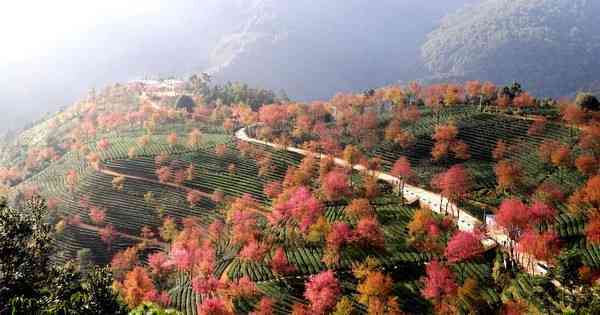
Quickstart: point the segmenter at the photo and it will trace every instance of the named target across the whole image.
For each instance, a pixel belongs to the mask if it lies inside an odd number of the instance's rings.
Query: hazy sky
[[[89,88],[102,86],[109,82],[123,81],[138,75],[180,72],[186,67],[202,66],[204,56],[211,40],[215,42],[213,29],[222,28],[219,24],[211,25],[210,15],[217,13],[210,9],[218,1],[214,0],[191,1],[123,0],[84,1],[70,0],[36,1],[29,0],[3,1],[0,13],[0,37],[4,43],[0,50],[0,109],[6,113],[0,120],[0,130],[20,125],[22,121],[67,104],[82,96]],[[207,40],[184,40],[193,36],[187,26],[192,22],[195,26],[196,37],[203,33]],[[191,63],[184,60],[195,59]]]
[[[158,16],[161,11],[165,9],[165,3],[158,0],[106,0],[98,1],[62,0],[46,1],[21,0],[17,1],[5,1],[0,12],[0,34],[5,42],[10,44],[0,50],[0,58],[7,63],[15,63],[26,62],[33,58],[42,58],[56,49],[66,41],[80,37],[102,25],[115,23],[142,16]]]
[[[474,0],[439,0],[434,3],[420,0],[383,0],[375,2],[364,0],[328,0],[326,4],[313,0],[199,0],[3,0],[0,12],[0,34],[3,44],[0,49],[0,132],[18,127],[48,111],[54,111],[60,106],[66,106],[81,97],[92,87],[101,87],[111,82],[120,82],[148,74],[155,75],[187,74],[204,70],[211,66],[211,52],[233,34],[238,34],[251,21],[259,24],[257,29],[262,33],[262,19],[274,23],[269,28],[277,29],[282,23],[295,42],[272,47],[279,49],[293,49],[295,54],[303,53],[313,68],[299,73],[303,68],[302,63],[286,69],[287,63],[305,62],[297,58],[286,59],[292,52],[276,55],[278,66],[268,70],[271,52],[263,53],[259,47],[223,74],[229,80],[257,80],[250,85],[265,84],[274,89],[302,87],[292,96],[308,98],[334,93],[340,85],[322,81],[319,90],[314,89],[315,83],[311,75],[325,68],[333,75],[347,77],[348,69],[355,65],[340,62],[339,54],[356,63],[368,56],[371,72],[377,75],[389,67],[385,60],[402,61],[409,65],[415,65],[414,56],[397,56],[404,46],[411,45],[411,51],[418,52],[418,40],[409,38],[413,28],[419,39],[435,25],[435,21],[444,14]],[[364,71],[359,81],[350,79],[343,81],[342,88],[356,88],[354,82],[362,88],[369,73]],[[320,26],[308,27],[307,23],[327,25],[331,32],[313,33],[314,29],[324,29]],[[391,68],[385,75],[372,82],[378,83],[396,77]],[[364,28],[378,21],[386,26]],[[257,66],[252,60],[261,56],[265,59]],[[386,15],[385,21],[378,18],[377,14]],[[279,16],[271,20],[268,12]]]

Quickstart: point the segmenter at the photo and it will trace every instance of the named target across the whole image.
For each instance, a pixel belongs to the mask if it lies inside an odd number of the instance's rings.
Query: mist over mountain
[[[66,27],[56,30],[56,39],[50,38],[45,30],[38,27],[30,31],[30,38],[7,43],[9,48],[27,46],[25,57],[20,52],[0,63],[0,106],[5,114],[0,120],[0,130],[17,128],[47,112],[51,112],[82,97],[89,89],[148,75],[183,76],[202,71],[210,71],[217,82],[242,81],[254,86],[286,91],[291,97],[303,100],[328,97],[340,90],[360,90],[404,79],[412,79],[421,74],[419,48],[427,33],[433,29],[444,15],[475,1],[471,0],[452,0],[430,3],[415,0],[370,2],[354,0],[348,1],[330,1],[317,4],[311,1],[231,0],[223,1],[210,0],[206,1],[149,2],[139,15],[129,14],[123,5],[109,9],[105,15],[70,7],[48,7],[40,18],[48,18],[49,27],[59,18]],[[12,22],[4,22],[2,34],[10,37]],[[76,22],[89,19],[92,26],[82,27]],[[7,17],[19,12],[6,12]],[[81,16],[83,11],[90,16]],[[48,44],[33,45],[38,42]]]
[[[290,2],[264,1],[255,7],[252,15],[238,32],[223,37],[212,53],[212,66],[220,80],[237,80],[246,81],[273,88],[283,88],[291,97],[305,99],[330,97],[333,91],[362,89],[403,80],[409,80],[423,75],[424,70],[420,63],[419,48],[428,32],[436,26],[443,15],[462,7],[471,1],[458,0],[430,3],[419,1],[381,1],[376,4],[353,0],[347,1],[342,5],[338,2],[327,2],[312,6],[306,1]]]
[[[490,80],[500,83],[506,83],[516,80],[524,83],[525,87],[540,95],[549,96],[561,96],[571,94],[577,90],[592,87],[597,84],[600,67],[600,28],[597,18],[600,13],[600,2],[585,0],[488,0],[446,17],[439,28],[432,32],[423,46],[422,55],[427,68],[439,77],[451,77],[463,80],[473,78]]]
[[[92,13],[82,17],[80,11],[63,9],[47,12],[48,22],[52,24],[54,14],[69,22],[50,40],[43,29],[31,29],[30,38],[11,43],[11,22],[2,23],[2,35],[8,35],[8,50],[22,46],[26,56],[17,54],[0,62],[0,106],[5,114],[0,119],[0,130],[17,128],[47,112],[51,112],[82,97],[89,89],[148,75],[184,76],[203,71],[211,72],[215,82],[242,81],[254,86],[285,91],[292,98],[302,100],[328,98],[337,91],[354,91],[412,79],[490,80],[500,84],[517,80],[538,95],[561,96],[583,89],[598,90],[598,79],[594,76],[600,69],[600,25],[594,20],[600,11],[600,3],[587,0],[448,0],[433,3],[413,0],[398,1],[384,0],[375,4],[357,0],[316,3],[310,1],[238,0],[210,1],[153,2],[137,14],[131,14],[126,7],[115,8],[104,15]],[[75,23],[78,19],[95,21],[84,28]]]

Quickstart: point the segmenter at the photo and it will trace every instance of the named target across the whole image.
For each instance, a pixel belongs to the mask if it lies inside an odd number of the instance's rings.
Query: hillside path
[[[160,246],[164,248],[168,248],[168,244],[164,242],[154,239],[149,239],[129,234],[122,232],[116,231],[115,234],[122,238],[128,239],[140,242],[148,242],[151,244],[155,244]],[[80,228],[89,230],[94,231],[99,234],[102,228],[90,224],[82,223],[84,222],[80,223],[77,223],[76,226],[80,227]]]
[[[199,192],[204,198],[212,199],[212,195],[183,185],[171,182],[161,182],[157,180],[149,178],[121,173],[107,168],[107,167],[100,165],[99,172],[109,176],[118,177],[122,177],[126,179],[131,179],[143,181],[151,183],[158,185],[163,185],[175,188],[182,190],[186,192],[195,191]],[[254,209],[256,213],[262,215],[269,214],[267,213],[271,212],[261,207]]]

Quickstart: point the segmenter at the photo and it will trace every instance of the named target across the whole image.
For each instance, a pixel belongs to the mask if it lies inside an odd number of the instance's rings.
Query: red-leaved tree
[[[511,241],[510,244],[510,252],[511,256],[514,256],[514,250],[513,241],[517,241],[523,231],[527,229],[530,223],[530,216],[526,205],[518,199],[506,199],[501,204],[495,218],[497,224],[506,230]]]
[[[578,157],[575,161],[575,165],[580,172],[585,175],[588,176],[592,175],[596,173],[600,170],[600,166],[599,168],[600,163],[593,155],[589,154],[583,154]]]
[[[262,243],[255,240],[251,240],[245,244],[242,248],[239,253],[239,257],[246,260],[250,261],[259,262],[263,259],[268,249],[266,245]]]
[[[203,196],[203,193],[197,190],[191,190],[189,191],[188,192],[186,198],[188,202],[190,207],[193,207],[198,204],[201,200]]]
[[[404,203],[404,190],[405,184],[408,180],[414,176],[411,166],[410,161],[406,157],[402,156],[395,162],[391,170],[390,175],[400,178],[401,184],[399,188],[401,197]]]
[[[340,248],[352,238],[352,231],[351,227],[347,224],[342,222],[336,222],[332,224],[331,229],[327,235],[326,240],[327,249],[336,252],[338,252]]]
[[[531,255],[536,259],[548,261],[558,256],[560,249],[560,244],[557,233],[553,231],[548,231],[541,233],[528,228],[522,235],[518,244],[518,248],[522,251]],[[533,268],[532,264],[529,268]]]
[[[518,234],[517,233],[526,228],[529,224],[529,214],[527,210],[527,207],[524,203],[517,199],[505,199],[501,204],[496,215],[496,220],[497,224],[506,229],[512,239],[516,239]]]
[[[117,239],[118,235],[116,229],[110,223],[103,228],[98,231],[100,237],[103,242],[106,243],[109,248],[111,247],[113,241]]]
[[[432,138],[436,141],[432,150],[431,154],[434,161],[438,161],[447,157],[451,150],[453,152],[455,157],[459,159],[466,160],[470,158],[470,155],[468,151],[468,145],[464,142],[456,138],[458,134],[458,130],[456,126],[452,124],[445,125],[440,125],[436,126],[435,132]]]
[[[282,186],[280,182],[274,181],[273,182],[267,183],[264,187],[263,191],[264,193],[267,197],[272,199],[277,197],[278,195],[282,193]]]
[[[197,310],[198,315],[233,315],[233,312],[227,309],[225,302],[221,299],[217,297],[203,299],[202,303],[198,305]]]
[[[168,259],[168,257],[165,253],[161,252],[157,252],[148,256],[148,264],[151,269],[150,269],[153,274],[160,274],[164,271],[169,269],[164,265]]]
[[[138,249],[135,245],[124,250],[118,252],[111,258],[110,268],[113,273],[114,277],[119,280],[121,279],[124,273],[130,271],[138,261]]]
[[[100,151],[105,151],[109,149],[111,145],[110,141],[106,138],[103,138],[97,142],[97,149]]]
[[[169,167],[167,166],[163,166],[156,169],[156,174],[158,178],[161,183],[166,183],[170,181],[172,174],[172,173]]]
[[[202,275],[195,277],[192,281],[192,288],[194,292],[202,296],[208,296],[217,292],[217,290],[225,288],[225,283],[221,282],[219,279],[212,275],[206,276]]]
[[[304,295],[306,299],[310,302],[310,308],[313,313],[320,315],[325,314],[336,304],[341,292],[341,287],[333,271],[328,270],[312,276],[306,284],[306,287]]]
[[[498,185],[497,188],[501,190],[509,190],[513,191],[521,186],[522,172],[521,168],[516,162],[507,160],[501,160],[495,165],[494,169],[496,176],[496,180]]]
[[[424,279],[424,287],[421,294],[426,298],[432,301],[437,310],[441,311],[448,308],[451,304],[450,302],[456,294],[458,287],[454,275],[451,270],[439,262],[434,260],[429,263],[426,267],[426,276]]]
[[[588,221],[585,228],[585,233],[587,241],[593,244],[599,244],[600,242],[600,215],[593,215]]]
[[[270,224],[277,225],[282,223],[286,224],[295,223],[302,233],[307,233],[310,226],[316,222],[319,216],[321,216],[323,212],[323,204],[317,199],[316,199],[307,187],[302,186],[297,188],[285,191],[278,199],[273,211],[268,214],[267,218]],[[289,219],[293,219],[290,223]]]
[[[484,249],[479,236],[475,234],[470,232],[458,231],[454,235],[449,241],[445,251],[445,255],[449,262],[453,263],[458,262],[472,258],[477,256],[481,254]]]
[[[321,187],[324,194],[327,200],[332,201],[336,201],[341,199],[346,196],[350,193],[350,188],[348,176],[346,172],[339,169],[335,169],[328,173],[323,180]]]
[[[90,219],[93,223],[97,225],[101,225],[104,223],[106,216],[106,212],[104,209],[94,206],[92,206],[89,211],[89,215]]]
[[[270,315],[274,313],[273,306],[274,303],[272,299],[268,297],[263,297],[259,302],[256,307],[255,311],[251,312],[250,315]]]
[[[349,205],[344,208],[344,212],[353,220],[358,220],[362,218],[367,217],[374,216],[374,209],[370,204],[369,200],[364,198],[356,199],[352,200]]]
[[[330,231],[327,233],[326,240],[326,248],[325,253],[322,260],[325,264],[329,266],[335,264],[339,261],[340,255],[340,250],[342,246],[346,244],[351,240],[352,236],[352,228],[348,224],[341,222],[336,222],[332,224]]]
[[[433,179],[433,186],[440,190],[442,195],[448,199],[445,210],[447,212],[450,202],[458,202],[468,194],[471,188],[471,177],[468,171],[461,165],[454,165],[445,172],[440,174]],[[440,209],[442,206],[442,202],[440,202]]]
[[[383,248],[385,244],[385,240],[383,232],[381,226],[376,217],[372,216],[373,217],[365,217],[359,220],[355,228],[352,239],[355,242],[362,246],[370,246],[374,248]]]
[[[531,219],[536,223],[551,223],[554,218],[555,218],[556,214],[556,209],[540,201],[536,201],[529,207],[529,211],[531,215]]]
[[[279,246],[275,251],[272,257],[270,265],[273,271],[279,274],[285,274],[290,273],[295,271],[295,267],[289,263],[287,257],[283,248]]]
[[[496,146],[493,150],[492,153],[492,157],[496,160],[502,160],[505,156],[508,150],[508,146],[506,142],[501,139],[497,141]]]

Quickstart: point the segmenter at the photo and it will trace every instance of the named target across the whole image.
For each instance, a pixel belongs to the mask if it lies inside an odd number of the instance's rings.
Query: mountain
[[[427,40],[422,47],[422,57],[427,68],[437,77],[453,77],[465,79],[475,78],[491,80],[500,83],[508,83],[515,80],[527,83],[525,87],[540,95],[559,96],[571,94],[579,89],[585,89],[599,79],[597,75],[600,69],[600,26],[597,22],[597,17],[600,13],[600,2],[584,0],[488,0],[445,17],[441,25],[427,36]]]
[[[455,0],[432,3],[412,0],[404,1],[381,1],[376,4],[355,0],[341,2],[329,1],[316,5],[309,1],[284,2],[269,0],[256,2],[248,11],[247,17],[236,32],[223,36],[211,54],[211,69],[219,80],[241,80],[274,89],[283,89],[294,99],[328,98],[336,91],[361,90],[423,75],[424,69],[420,64],[419,48],[428,32],[438,24],[443,15],[472,2],[467,0]]]
[[[34,43],[45,42],[45,30],[31,29],[29,41],[34,48],[26,52],[27,58],[17,54],[10,60],[4,60],[0,65],[0,108],[5,114],[0,120],[0,131],[22,127],[28,121],[67,105],[84,96],[89,89],[148,75],[183,76],[203,71],[211,71],[216,81],[242,81],[254,86],[287,91],[292,98],[305,100],[329,97],[338,90],[360,90],[421,75],[423,69],[420,65],[419,48],[427,33],[432,30],[443,16],[475,0],[450,0],[434,4],[416,0],[368,2],[355,0],[326,2],[257,0],[195,1],[187,0],[160,4],[159,8],[148,13],[131,16],[124,9],[111,11],[110,16],[91,17],[89,28],[69,21],[49,47]],[[63,14],[63,19],[77,19],[77,9],[66,13],[49,6],[48,16]],[[18,42],[8,42],[9,47],[19,46]],[[3,31],[11,36],[8,23]]]

